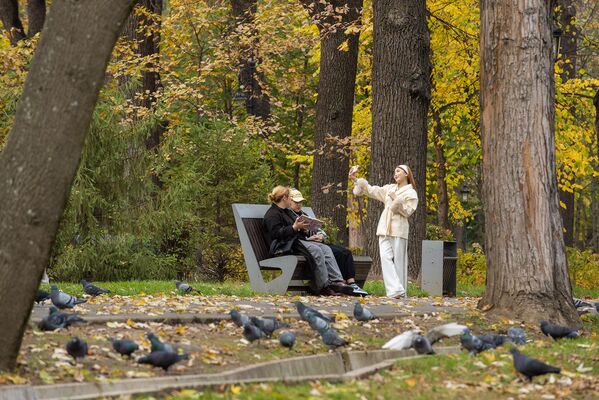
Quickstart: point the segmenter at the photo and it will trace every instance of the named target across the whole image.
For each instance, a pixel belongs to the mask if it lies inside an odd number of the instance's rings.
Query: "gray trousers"
[[[316,264],[316,269],[313,271],[314,277],[312,284],[312,289],[317,292],[335,281],[343,281],[343,277],[330,247],[320,242],[300,240],[302,244],[306,247],[309,252],[314,259]]]

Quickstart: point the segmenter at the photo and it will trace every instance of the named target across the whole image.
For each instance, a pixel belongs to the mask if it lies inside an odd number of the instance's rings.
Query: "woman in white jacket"
[[[379,221],[376,233],[379,239],[379,246],[383,278],[387,296],[395,298],[406,298],[408,254],[407,254],[409,226],[408,217],[417,209],[418,201],[413,175],[409,167],[405,165],[399,165],[394,172],[395,183],[386,185],[382,187],[370,185],[364,178],[356,179],[357,167],[353,167],[348,177],[356,184],[353,190],[354,195],[361,196],[365,195],[369,197],[383,202],[385,206]]]

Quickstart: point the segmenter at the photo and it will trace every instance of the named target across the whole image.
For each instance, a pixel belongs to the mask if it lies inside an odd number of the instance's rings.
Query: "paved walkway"
[[[288,318],[299,318],[294,303],[297,299],[327,314],[343,313],[349,316],[353,315],[354,304],[357,298],[349,297],[275,296],[245,297],[216,295],[212,296],[190,296],[123,296],[99,297],[89,300],[87,304],[78,305],[74,310],[83,315],[89,323],[124,322],[130,319],[137,322],[150,322],[148,321],[183,323],[210,323],[229,318],[229,310],[235,308],[250,316],[264,316]],[[414,298],[398,300],[371,296],[364,299],[364,305],[382,319],[437,313],[462,313],[468,308],[475,308],[477,298]],[[49,302],[41,306],[35,306],[32,312],[32,322],[36,323],[48,314]]]

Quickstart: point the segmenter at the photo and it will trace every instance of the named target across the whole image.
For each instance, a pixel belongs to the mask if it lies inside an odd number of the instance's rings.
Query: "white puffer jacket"
[[[366,196],[383,202],[385,206],[379,221],[376,234],[379,236],[393,236],[408,239],[409,229],[408,217],[416,210],[418,203],[418,198],[417,193],[411,184],[400,187],[396,184],[389,184],[382,187],[376,186],[371,186],[364,178],[359,178],[356,182],[353,191],[354,195],[359,196]],[[395,192],[397,198],[393,201],[388,193]]]

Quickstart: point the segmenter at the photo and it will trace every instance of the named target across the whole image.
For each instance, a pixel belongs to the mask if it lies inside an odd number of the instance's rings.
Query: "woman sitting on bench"
[[[285,249],[290,248],[292,253],[306,256],[314,277],[311,283],[312,289],[315,294],[328,295],[352,295],[354,291],[352,287],[344,283],[343,277],[330,247],[322,243],[308,240],[308,223],[294,216],[289,209],[291,207],[290,188],[277,185],[267,197],[272,204],[270,208],[266,213],[263,220],[263,225],[267,241],[272,253],[275,253],[277,249]],[[275,244],[273,249],[273,240]]]

